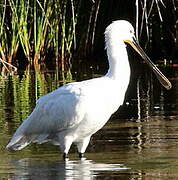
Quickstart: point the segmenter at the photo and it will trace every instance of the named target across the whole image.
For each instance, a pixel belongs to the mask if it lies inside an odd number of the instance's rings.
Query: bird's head
[[[132,41],[135,36],[134,35],[134,29],[132,25],[128,21],[124,20],[116,20],[118,21],[114,21],[106,28],[105,33],[105,39],[107,44],[107,41],[111,40],[117,42],[115,41],[119,42],[124,41],[124,42],[128,41]]]
[[[134,29],[132,25],[128,21],[124,20],[118,20],[113,22],[106,28],[105,33],[106,50],[109,47],[113,47],[117,48],[117,44],[124,45],[122,44],[126,43],[130,44],[133,47],[135,51],[137,51],[140,55],[151,68],[157,77],[160,82],[166,89],[170,89],[172,86],[170,82],[169,81],[156,66],[150,59],[143,50],[140,46],[137,39],[135,37],[134,33]]]

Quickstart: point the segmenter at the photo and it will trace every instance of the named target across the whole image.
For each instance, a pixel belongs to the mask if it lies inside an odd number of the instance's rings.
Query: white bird
[[[106,47],[109,64],[109,69],[106,75],[102,77],[79,82],[75,82],[65,85],[50,93],[43,96],[38,100],[35,108],[28,118],[23,122],[17,130],[7,146],[8,149],[19,150],[31,143],[38,143],[40,144],[49,141],[56,145],[59,145],[65,159],[66,158],[72,143],[76,143],[78,149],[79,157],[82,157],[89,143],[91,136],[104,126],[111,116],[119,107],[123,103],[125,94],[129,83],[130,75],[130,69],[125,42],[131,44],[134,49],[141,55],[152,68],[158,79],[167,89],[171,89],[171,84],[168,80],[151,61],[138,44],[135,39],[133,26],[128,21],[122,20],[117,20],[110,24],[105,31],[105,47]]]

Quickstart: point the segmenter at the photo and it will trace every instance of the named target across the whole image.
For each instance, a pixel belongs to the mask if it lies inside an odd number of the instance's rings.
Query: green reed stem
[[[20,0],[21,8],[18,9],[20,9],[19,14],[19,29],[18,27],[19,32],[19,36],[22,47],[25,55],[28,59],[30,61],[31,59],[30,54],[31,50],[30,41],[30,35],[29,31],[30,31],[28,27],[28,21],[29,5],[29,0],[27,1]]]

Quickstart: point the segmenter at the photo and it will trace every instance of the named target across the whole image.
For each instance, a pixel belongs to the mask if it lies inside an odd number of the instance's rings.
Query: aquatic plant
[[[166,6],[163,0],[150,0],[152,1],[146,0],[136,0],[135,4],[136,8],[136,16],[135,14],[136,22],[136,35],[137,39],[141,38],[141,37],[143,33],[143,28],[145,27],[148,40],[150,39],[150,28],[152,28],[148,25],[151,23],[152,19],[151,19],[153,15],[158,14],[160,22],[162,23],[163,21],[162,9],[166,9]],[[174,9],[176,9],[174,0],[171,1],[173,2],[171,2]]]
[[[15,4],[10,0],[9,1],[9,2],[11,9],[7,6],[7,0],[4,0],[3,5],[0,6],[0,40],[1,38],[0,44],[0,48],[1,60],[3,61],[7,61],[8,63],[12,63],[13,58],[15,57],[19,46],[18,31],[18,21],[16,15],[15,10],[16,9],[12,8],[17,6],[17,4]],[[10,17],[8,14],[9,9],[10,10],[15,13],[11,13]]]
[[[122,0],[117,2],[112,0],[111,1],[91,0],[86,1],[82,0],[58,0],[54,1],[46,0],[42,1],[38,0],[29,0],[25,1],[21,0],[2,0],[0,6],[0,60],[8,70],[8,63],[12,64],[16,59],[16,54],[21,54],[22,58],[18,59],[18,63],[27,59],[30,64],[39,64],[44,61],[49,54],[54,58],[49,58],[48,61],[52,61],[54,59],[61,72],[67,72],[68,74],[64,73],[63,76],[70,76],[70,72],[69,70],[72,64],[71,59],[73,52],[77,52],[77,55],[83,56],[85,57],[93,53],[95,48],[94,45],[98,39],[98,34],[105,28],[104,26],[111,21],[119,18],[127,11],[127,16],[122,16],[125,18],[133,14],[131,21],[135,22],[136,30],[136,35],[139,39],[147,33],[147,42],[151,39],[152,23],[152,16],[158,15],[160,23],[164,21],[164,13],[161,12],[166,8],[168,3],[172,5],[175,12],[175,0],[170,1],[166,0],[137,0],[130,2],[130,0],[128,5],[132,7],[132,12],[129,12],[126,9],[122,11],[124,4],[121,3]],[[108,5],[110,5],[110,9],[108,11]]]

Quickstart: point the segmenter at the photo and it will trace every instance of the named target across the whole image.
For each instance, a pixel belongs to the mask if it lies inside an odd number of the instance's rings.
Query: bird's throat
[[[116,80],[121,78],[122,77],[130,79],[130,67],[127,52],[125,44],[116,45],[110,46],[107,48],[107,52],[109,64],[109,69],[107,74],[105,75],[111,78]]]

